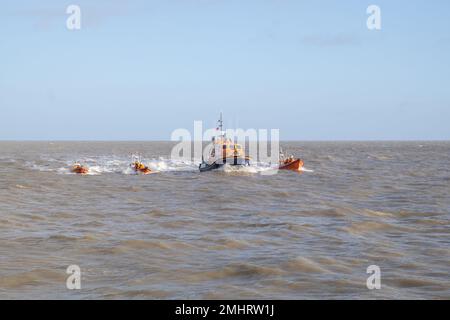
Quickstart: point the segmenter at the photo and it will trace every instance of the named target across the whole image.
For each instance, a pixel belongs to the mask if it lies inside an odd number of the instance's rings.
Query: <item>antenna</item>
[[[223,127],[222,112],[220,112],[220,117],[218,121],[218,125],[222,135]]]

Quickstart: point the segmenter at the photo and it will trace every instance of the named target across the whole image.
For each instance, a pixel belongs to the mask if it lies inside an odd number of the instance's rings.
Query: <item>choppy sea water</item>
[[[275,175],[260,174],[267,169],[263,164],[246,171],[229,170],[201,173],[197,169],[198,163],[171,161],[169,155],[173,143],[159,142],[0,142],[0,298],[124,299],[229,299],[361,299],[450,298],[450,142],[286,142],[281,145],[290,152],[304,159],[308,172],[280,172]],[[145,163],[161,173],[145,176],[132,174],[128,167],[130,153],[140,151]],[[81,268],[81,290],[66,289],[66,268],[73,263]],[[381,270],[381,290],[369,290],[366,286],[368,265],[378,265]],[[91,174],[84,176],[70,174],[67,168],[76,160],[91,166]]]

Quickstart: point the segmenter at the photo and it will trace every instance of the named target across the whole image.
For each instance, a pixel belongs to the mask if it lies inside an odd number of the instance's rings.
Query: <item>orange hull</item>
[[[301,171],[299,170],[303,167],[304,163],[301,159],[295,159],[295,160],[288,162],[281,162],[279,168],[280,170],[284,170]]]
[[[148,168],[138,169],[135,168],[135,170],[134,168],[135,172],[140,173],[145,175],[149,174],[154,173],[153,171]]]
[[[143,174],[149,174],[153,172],[149,169],[147,168],[146,168],[144,169],[140,169],[139,172]]]
[[[77,167],[79,168],[74,168],[71,170],[73,173],[80,174],[87,174],[89,170],[88,168],[84,167]]]

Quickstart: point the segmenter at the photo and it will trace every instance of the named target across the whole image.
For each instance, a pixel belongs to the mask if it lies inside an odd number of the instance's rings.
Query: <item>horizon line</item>
[[[161,140],[155,139],[141,140],[123,139],[125,140],[103,139],[79,139],[81,140],[73,139],[0,139],[0,142],[175,142],[183,142],[183,140]],[[278,140],[281,142],[450,142],[450,139],[360,139],[362,140],[354,139],[337,139],[333,140],[323,139],[307,139],[299,140],[287,139],[285,140]],[[263,141],[270,142],[270,140],[255,140],[258,141]],[[210,142],[210,140],[201,140],[203,142]],[[192,140],[191,142],[195,142],[200,140]],[[256,141],[254,140],[248,140],[251,141]]]

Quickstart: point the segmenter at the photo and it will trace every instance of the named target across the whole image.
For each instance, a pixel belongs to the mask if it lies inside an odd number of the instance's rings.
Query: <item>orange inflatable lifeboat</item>
[[[303,168],[304,164],[303,160],[299,158],[294,158],[294,156],[292,155],[288,156],[281,150],[280,149],[279,160],[279,169],[282,170],[301,171],[302,167]]]
[[[282,160],[280,161],[279,168],[281,170],[285,170],[300,171],[302,168],[304,164],[303,160],[301,159],[287,158],[289,159]]]
[[[142,163],[138,161],[136,161],[131,165],[134,170],[136,173],[147,174],[154,173],[154,172]]]
[[[87,174],[89,172],[89,168],[80,164],[77,163],[72,166],[71,171],[72,173],[81,174]]]

